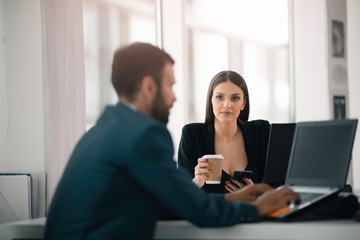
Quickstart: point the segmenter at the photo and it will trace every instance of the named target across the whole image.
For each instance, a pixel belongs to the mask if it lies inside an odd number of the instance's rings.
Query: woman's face
[[[235,84],[230,81],[226,81],[221,83],[214,88],[212,97],[211,101],[213,106],[213,112],[216,120],[223,122],[227,122],[236,121],[241,112],[244,108],[246,103],[242,89]]]

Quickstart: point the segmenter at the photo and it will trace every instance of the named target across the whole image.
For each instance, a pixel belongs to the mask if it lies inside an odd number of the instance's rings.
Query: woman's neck
[[[220,122],[215,120],[214,124],[215,132],[215,136],[218,140],[223,141],[232,141],[238,134],[240,130],[238,128],[236,121],[231,123],[227,122]]]

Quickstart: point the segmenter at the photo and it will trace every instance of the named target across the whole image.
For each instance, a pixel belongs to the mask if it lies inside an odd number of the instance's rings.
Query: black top
[[[194,169],[197,164],[197,159],[207,154],[215,154],[214,139],[215,130],[213,124],[209,125],[202,123],[193,123],[184,126],[182,132],[179,148],[178,157],[178,162],[179,168],[182,168],[186,170],[194,177]],[[250,170],[254,172],[252,179],[253,182],[258,183],[262,181],[264,173],[265,164],[270,125],[268,121],[262,120],[253,120],[255,121],[250,121],[244,124],[238,124],[238,126],[242,132],[245,144],[245,149],[247,156],[248,164],[244,170]],[[202,188],[208,192],[219,193],[226,193],[225,182],[229,180],[231,176],[223,170],[220,184],[205,184]]]

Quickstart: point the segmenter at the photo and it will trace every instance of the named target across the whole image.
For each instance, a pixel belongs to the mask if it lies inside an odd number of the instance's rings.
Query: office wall
[[[295,121],[322,120],[330,118],[329,101],[327,57],[327,33],[326,29],[327,25],[326,10],[326,0],[319,0],[315,1],[309,0],[293,0],[293,24],[294,54],[295,109]]]
[[[329,94],[327,36],[327,0],[321,0],[313,1],[311,0],[292,0],[292,8],[294,19],[293,37],[294,41],[294,71],[295,93],[295,121],[303,121],[324,120],[331,119],[332,115],[330,111]],[[360,118],[360,100],[358,92],[360,91],[360,72],[359,68],[360,56],[359,41],[360,43],[360,2],[356,0],[347,0],[347,9],[348,37],[347,41],[348,65],[349,99],[349,116],[353,118]],[[354,145],[352,167],[350,171],[352,175],[353,180],[352,184],[355,189],[360,190],[360,131],[358,126],[357,134]]]
[[[4,38],[3,46],[4,54],[4,64],[7,98],[8,119],[7,134],[0,143],[0,172],[44,172],[44,125],[43,92],[42,41],[41,34],[41,13],[40,0],[2,0],[3,16],[1,23],[3,28]]]
[[[347,43],[348,49],[348,68],[349,90],[349,116],[352,118],[356,118],[360,119],[360,53],[360,1],[356,0],[347,0],[347,9],[348,35],[348,39]],[[357,191],[358,195],[360,195],[360,122],[358,124],[357,132],[354,145],[353,156],[353,182],[354,186]]]
[[[8,125],[7,134],[0,144],[0,172],[46,172],[48,177],[47,190],[49,203],[55,188],[71,153],[80,136],[85,132],[85,76],[82,17],[82,0],[1,0],[4,15],[1,21],[4,31],[5,42],[3,46],[4,52],[7,91]]]

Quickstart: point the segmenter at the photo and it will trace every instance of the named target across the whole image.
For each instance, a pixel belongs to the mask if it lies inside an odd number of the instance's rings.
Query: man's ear
[[[153,77],[149,75],[147,75],[143,77],[143,78],[140,85],[140,94],[147,100],[152,100],[152,99],[156,94],[157,90],[157,86]]]

